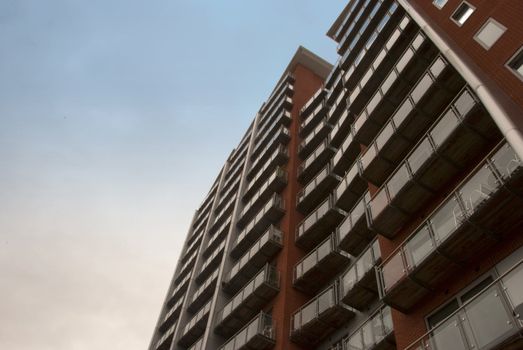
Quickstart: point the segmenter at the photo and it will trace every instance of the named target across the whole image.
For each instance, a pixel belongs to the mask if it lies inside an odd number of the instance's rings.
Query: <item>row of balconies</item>
[[[254,174],[262,172],[259,170],[268,164],[271,156],[274,155],[275,151],[282,147],[282,145],[287,145],[290,140],[290,132],[285,126],[281,126],[278,132],[271,136],[271,140],[266,144],[262,151],[257,158],[252,158],[253,160],[252,166],[248,178],[252,183],[252,178],[255,178]],[[256,150],[255,148],[253,155],[256,155]]]
[[[345,216],[346,214],[344,211],[335,206],[334,199],[332,195],[327,198],[297,226],[295,243],[299,246],[306,249],[311,249],[327,237]]]
[[[214,223],[212,225],[209,230],[214,232],[218,231],[221,226],[225,223],[226,223],[231,216],[234,209],[236,203],[236,199],[238,196],[238,191],[234,191],[236,192],[233,192],[232,197],[226,201],[226,205],[222,207],[220,211],[216,214]]]
[[[229,336],[233,334],[246,324],[247,321],[261,311],[262,307],[278,293],[279,289],[279,274],[275,267],[271,265],[266,265],[235,295],[229,301],[220,312],[216,315],[216,321],[214,331],[225,336]]]
[[[236,197],[241,178],[241,176],[237,176],[235,179],[226,190],[225,192],[222,192],[219,200],[215,208],[214,212],[216,213],[214,225],[219,217],[220,217],[219,213],[226,207],[229,206],[230,202]]]
[[[320,87],[316,93],[307,101],[300,111],[300,116],[302,120],[299,131],[300,135],[304,135],[308,133],[311,129],[315,127],[317,123],[323,116],[321,112],[323,108],[327,91],[324,87]]]
[[[238,235],[234,245],[232,248],[230,253],[233,257],[237,258],[253,243],[257,240],[260,236],[270,225],[278,222],[283,215],[285,210],[284,207],[284,202],[280,195],[274,194],[271,198],[249,223],[248,223]]]
[[[273,325],[272,317],[268,314],[262,312],[256,316],[246,325],[226,342],[219,350],[270,350],[275,344],[275,333]]]
[[[188,260],[197,249],[200,245],[201,242],[204,235],[204,230],[200,231],[199,235],[195,236],[187,246],[183,255],[181,262],[184,263]]]
[[[251,156],[251,160],[263,159],[267,157],[267,154],[271,152],[275,148],[274,143],[287,143],[290,138],[290,134],[287,129],[288,123],[284,123],[283,120],[284,119],[290,120],[290,112],[283,110],[281,113],[281,117],[277,123],[273,124],[273,128],[264,134],[263,137],[254,144],[253,149]]]
[[[337,184],[341,181],[341,177],[335,174],[332,170],[331,163],[328,163],[320,172],[297,193],[297,208],[301,213],[306,214],[316,207],[324,197],[326,193],[330,193]]]
[[[203,337],[202,337],[191,346],[188,350],[204,350],[204,345],[203,341],[204,341]]]
[[[370,0],[365,0],[363,1],[359,1],[357,12],[355,12],[350,22],[350,25],[344,31],[344,35],[340,39],[338,43],[337,50],[338,54],[342,56],[346,53],[349,43],[358,35],[366,17],[366,16],[371,9],[370,5]],[[378,4],[378,10],[381,5],[381,0]]]
[[[287,184],[287,172],[283,168],[277,167],[269,178],[258,188],[257,192],[253,194],[249,201],[244,206],[239,216],[237,223],[238,227],[242,228],[269,198],[272,194],[280,192]],[[244,199],[248,197],[244,197]]]
[[[335,282],[325,290],[295,312],[291,315],[290,339],[294,342],[308,348],[319,343],[334,331],[343,325],[355,315],[355,311],[341,302],[339,293],[338,282]]]
[[[171,307],[176,304],[179,300],[185,293],[187,290],[191,276],[190,274],[187,274],[176,286],[171,294],[167,304]]]
[[[179,314],[180,316],[181,308],[182,306],[184,301],[184,297],[180,297],[173,306],[169,308],[167,313],[163,316],[163,319],[158,329],[162,332],[166,332],[166,330],[175,324],[178,319]]]
[[[275,88],[269,97],[267,101],[263,105],[260,110],[261,117],[259,123],[259,127],[265,124],[267,119],[277,108],[279,102],[285,97],[292,97],[294,93],[294,85],[295,80],[294,75],[288,74]]]
[[[204,334],[209,316],[211,306],[211,302],[209,302],[199,310],[198,313],[193,316],[190,321],[186,323],[182,333],[178,341],[178,344],[186,348],[197,341],[200,337]]]
[[[331,350],[354,350],[358,349],[373,350],[395,350],[396,348],[391,312],[390,308],[386,306],[378,310],[355,331],[340,342],[328,349]]]
[[[412,90],[404,101],[381,130],[361,157],[363,176],[372,183],[379,185],[386,179],[395,166],[406,154],[427,130],[434,120],[451,101],[459,89],[463,87],[464,83],[459,74],[445,61],[439,56]]]
[[[246,253],[241,256],[232,267],[230,271],[226,274],[222,282],[224,290],[229,293],[235,293],[243,286],[266,264],[273,258],[275,254],[281,250],[283,242],[282,232],[274,226],[271,226],[249,249]]]
[[[287,162],[289,157],[287,147],[281,144],[279,144],[272,152],[268,152],[266,157],[264,153],[263,159],[258,159],[252,163],[251,167],[247,175],[247,181],[252,182],[253,178],[262,178],[268,174],[270,174],[270,170],[277,166],[281,166]]]
[[[223,241],[227,235],[229,231],[232,220],[232,216],[229,216],[227,220],[218,228],[214,231],[209,231],[209,235],[211,235],[209,239],[206,247],[202,254],[206,259],[216,249],[217,245]]]
[[[291,120],[290,109],[292,106],[292,99],[289,97],[285,97],[280,103],[277,108],[273,113],[266,121],[265,125],[258,125],[258,133],[255,139],[255,146],[266,143],[269,137],[274,134],[275,130],[282,125],[289,126]]]
[[[347,103],[347,89],[342,87],[334,94],[330,95],[329,103],[326,107],[327,111],[327,120],[330,124],[335,125],[342,118],[347,114],[349,114]],[[340,78],[342,76],[343,70],[340,74]],[[336,145],[332,141],[331,139],[331,144]]]
[[[489,115],[468,89],[464,89],[451,104],[434,125],[426,134],[375,195],[370,203],[370,215],[373,229],[388,237],[393,237],[399,228],[408,220],[408,216],[416,212],[420,205],[426,204],[437,193],[459,172],[471,165],[481,156],[485,154],[501,136]]]
[[[354,23],[353,19],[356,14],[355,10],[359,9],[357,6],[361,5],[364,1],[365,0],[354,0],[349,8],[348,8],[344,18],[343,21],[338,28],[337,32],[334,35],[334,40],[339,43],[343,37],[346,33],[350,24]]]
[[[309,294],[314,294],[320,290],[324,285],[344,269],[348,264],[350,260],[348,254],[338,249],[335,235],[331,234],[326,240],[321,243],[310,252],[295,265],[293,271],[293,284],[296,288]]]
[[[196,277],[196,281],[200,283],[206,278],[207,278],[221,260],[225,246],[226,241],[222,241],[222,242],[204,261],[201,268],[199,273]]]
[[[176,327],[176,323],[167,329],[165,333],[163,333],[156,343],[156,349],[159,350],[168,350],[170,347]]]
[[[456,270],[462,263],[466,262],[497,242],[508,233],[514,224],[521,222],[523,179],[522,163],[510,146],[504,142],[500,147],[496,148],[432,213],[378,268],[380,280],[380,292],[385,303],[406,312],[410,309],[435,286]]]
[[[191,271],[196,261],[197,254],[197,250],[192,253],[192,254],[189,259],[186,260],[183,264],[181,268],[175,281],[175,283],[177,283],[186,275]]]
[[[228,191],[232,187],[233,187],[235,183],[237,178],[241,177],[241,175],[243,168],[245,157],[247,150],[246,151],[245,149],[244,154],[241,158],[239,158],[237,163],[233,164],[231,164],[231,166],[224,181],[224,185],[223,185],[221,190],[222,198],[224,193]]]
[[[476,349],[480,350],[493,349],[521,349],[523,342],[521,335],[523,331],[523,301],[522,297],[523,261],[520,261],[509,270],[465,303],[457,310],[412,344],[405,350],[444,350],[448,349],[461,350]]]

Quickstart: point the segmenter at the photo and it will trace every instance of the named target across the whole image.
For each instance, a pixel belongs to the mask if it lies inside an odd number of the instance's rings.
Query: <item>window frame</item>
[[[475,11],[477,9],[467,1],[462,1],[456,8],[451,15],[450,18],[457,26],[461,27],[465,25],[465,24],[470,18]],[[472,9],[472,12],[462,23],[457,19],[455,17],[459,11],[460,11],[463,6],[467,6],[470,9]]]
[[[502,24],[490,16],[476,32],[473,37],[475,41],[479,44],[486,50],[488,50],[493,47],[496,43],[503,35],[506,32],[507,28]],[[480,33],[487,27],[490,23],[492,23],[502,30],[502,32],[490,46],[488,46],[482,41],[479,38]]]
[[[523,74],[519,73],[517,69],[515,69],[511,66],[511,62],[517,58],[521,59],[523,62],[523,45],[518,49],[517,49],[515,53],[506,61],[505,66],[510,72],[520,80],[523,82]],[[522,61],[522,65],[523,67],[523,63]]]

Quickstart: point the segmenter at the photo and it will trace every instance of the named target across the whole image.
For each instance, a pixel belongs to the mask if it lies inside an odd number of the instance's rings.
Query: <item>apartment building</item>
[[[523,61],[523,3],[519,0],[480,1],[476,0],[350,0],[326,34],[337,43],[338,62],[332,65],[300,46],[236,148],[231,153],[193,219],[150,345],[150,350],[335,349],[523,349]]]

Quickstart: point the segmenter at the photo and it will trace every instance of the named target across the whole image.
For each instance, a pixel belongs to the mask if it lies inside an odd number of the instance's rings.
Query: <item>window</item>
[[[433,5],[439,9],[443,8],[447,2],[449,0],[433,0]]]
[[[523,80],[523,47],[521,47],[515,55],[508,61],[507,66],[509,68],[521,79]]]
[[[465,2],[462,2],[458,7],[451,17],[453,21],[455,21],[457,25],[461,26],[465,23],[475,10],[476,9],[469,4]]]
[[[503,34],[506,30],[506,28],[498,22],[491,18],[489,18],[487,22],[480,28],[474,37],[475,40],[487,50],[491,48],[495,43]]]

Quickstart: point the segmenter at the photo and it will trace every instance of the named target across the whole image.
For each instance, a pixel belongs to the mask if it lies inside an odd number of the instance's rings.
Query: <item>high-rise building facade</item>
[[[338,43],[339,60],[333,66],[304,48],[299,48],[266,102],[262,105],[238,146],[234,149],[195,214],[150,345],[150,350],[189,350],[413,349],[523,349],[523,90],[523,2],[519,0],[350,0],[327,34]]]

